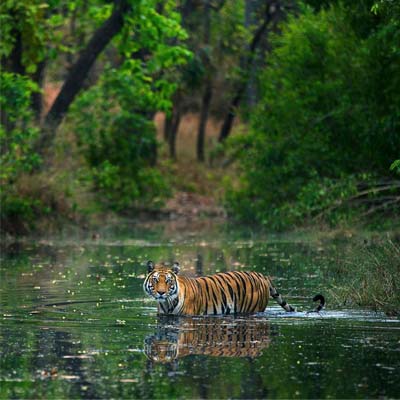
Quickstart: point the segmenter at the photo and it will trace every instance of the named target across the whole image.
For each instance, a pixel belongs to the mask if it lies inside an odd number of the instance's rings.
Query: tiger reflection
[[[155,334],[145,337],[144,350],[147,358],[154,362],[165,363],[171,362],[177,359],[191,355],[204,355],[220,357],[244,357],[255,358],[259,356],[263,350],[270,345],[270,328],[267,321],[254,319],[237,319],[231,318],[227,319],[213,318],[183,318],[179,319],[167,317],[168,323],[160,323]]]

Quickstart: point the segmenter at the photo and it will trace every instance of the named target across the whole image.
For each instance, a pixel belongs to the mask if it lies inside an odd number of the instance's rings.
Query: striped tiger
[[[265,311],[270,295],[286,312],[295,312],[294,308],[286,302],[272,285],[270,278],[256,272],[250,272],[236,271],[220,273],[204,277],[191,278],[179,275],[179,263],[175,262],[171,267],[161,264],[156,265],[151,261],[147,262],[148,274],[143,284],[144,292],[158,302],[158,315],[206,315],[249,314]]]

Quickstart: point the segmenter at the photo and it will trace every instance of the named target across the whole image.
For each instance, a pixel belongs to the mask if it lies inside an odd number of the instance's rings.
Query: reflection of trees
[[[63,374],[69,376],[74,377],[69,384],[68,397],[73,397],[77,396],[81,398],[88,398],[90,399],[99,397],[86,373],[87,367],[85,364],[89,359],[83,359],[76,353],[80,350],[73,343],[73,338],[71,333],[58,330],[54,330],[40,329],[37,333],[37,344],[35,352],[36,353],[33,359],[36,365],[36,370],[40,372],[47,371],[52,367],[56,367],[59,375]]]
[[[0,382],[17,379],[24,382],[22,398],[59,398],[63,397],[74,398],[100,398],[95,388],[94,381],[90,377],[88,359],[81,358],[79,353],[82,348],[81,344],[74,343],[74,334],[57,329],[39,328],[29,332],[25,329],[16,330],[14,326],[13,328],[3,328],[0,340],[1,359],[0,366]],[[21,393],[19,385],[11,385],[6,387],[1,387],[0,398],[21,398]]]
[[[256,358],[261,354],[262,350],[268,347],[270,342],[270,331],[268,321],[254,318],[245,319],[233,318],[171,318],[159,317],[159,324],[155,333],[147,336],[144,343],[145,354],[151,361],[164,363],[173,361],[178,358],[194,355],[204,355],[220,357],[243,357]]]

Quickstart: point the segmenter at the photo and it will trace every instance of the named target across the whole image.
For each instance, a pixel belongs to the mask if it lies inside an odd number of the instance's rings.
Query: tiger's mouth
[[[167,300],[170,296],[168,294],[158,295],[160,294],[156,294],[152,296],[154,297],[156,301],[161,302],[163,302]]]

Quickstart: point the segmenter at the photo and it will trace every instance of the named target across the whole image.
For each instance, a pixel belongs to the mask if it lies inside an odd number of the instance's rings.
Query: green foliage
[[[372,308],[376,310],[381,310],[390,315],[399,315],[400,311],[400,298],[399,294],[400,280],[400,249],[399,245],[389,240],[388,242],[370,244],[366,246],[355,248],[351,247],[351,255],[344,258],[342,254],[337,263],[333,268],[337,273],[335,281],[334,289],[330,290],[331,297],[336,303],[348,305]]]
[[[291,17],[282,28],[282,34],[272,38],[273,50],[268,59],[268,65],[260,79],[263,97],[252,119],[252,132],[247,137],[231,139],[231,145],[238,152],[242,174],[241,187],[228,190],[228,203],[234,213],[242,218],[256,220],[264,224],[275,227],[303,221],[306,217],[319,215],[322,210],[335,209],[335,203],[354,195],[356,178],[363,173],[378,176],[387,176],[391,161],[397,157],[400,144],[400,47],[399,24],[389,19],[377,22],[372,12],[363,16],[370,27],[367,36],[365,28],[361,33],[353,29],[350,6],[337,6],[314,14],[310,8],[304,8],[300,18]]]
[[[150,109],[157,104],[168,104],[168,98],[149,90],[149,83],[126,70],[126,74],[111,70],[99,84],[80,96],[73,109],[73,117],[79,144],[85,158],[92,170],[95,187],[104,196],[109,206],[117,210],[121,210],[134,205],[157,205],[169,192],[168,187],[160,172],[154,168],[155,154],[157,146],[154,125],[140,110]]]
[[[2,119],[0,129],[0,144],[1,148],[0,163],[1,166],[0,179],[3,185],[12,182],[19,173],[30,171],[39,161],[38,157],[32,150],[33,144],[38,134],[38,129],[34,127],[32,123],[33,115],[30,109],[30,101],[33,92],[38,91],[37,85],[28,78],[15,74],[3,72],[0,76],[0,104],[2,112]]]
[[[18,39],[24,43],[22,55],[22,63],[28,71],[33,72],[36,68],[36,64],[43,59],[43,55],[47,33],[45,19],[48,4],[37,1],[25,1],[7,0],[1,3],[0,13],[1,39],[0,53],[1,57],[6,57],[10,55]]]
[[[400,159],[396,160],[391,164],[390,169],[394,171],[398,174],[400,174]]]
[[[26,77],[10,73],[4,72],[0,74],[0,106],[2,114],[0,129],[0,185],[1,217],[4,219],[10,216],[19,214],[23,217],[31,218],[33,213],[32,208],[37,206],[38,202],[34,200],[25,198],[19,198],[13,185],[20,176],[25,173],[29,173],[32,169],[40,164],[40,158],[33,149],[34,144],[39,132],[34,126],[32,122],[33,118],[33,114],[30,108],[30,101],[32,94],[38,90],[37,85]]]
[[[124,16],[123,30],[111,40],[107,50],[97,60],[98,71],[104,74],[90,90],[83,90],[75,105],[68,127],[76,131],[80,148],[90,168],[90,177],[100,197],[107,206],[119,210],[134,206],[157,206],[169,193],[169,188],[160,171],[156,169],[157,145],[152,117],[156,110],[168,110],[171,105],[170,99],[175,90],[176,71],[191,58],[191,53],[180,43],[188,37],[180,25],[180,16],[176,11],[176,3],[170,0],[163,2],[162,7],[157,0],[130,1],[130,10]],[[114,6],[112,2],[95,0],[84,1],[80,0],[24,1],[7,0],[1,3],[0,16],[2,40],[0,54],[5,70],[18,70],[31,76],[38,71],[39,63],[46,62],[46,81],[65,79],[65,64],[73,64],[80,50],[86,46],[94,31],[110,17]],[[2,210],[16,217],[31,219],[34,215],[29,213],[29,203],[33,208],[41,206],[40,191],[31,188],[22,193],[19,176],[30,171],[40,163],[36,153],[32,150],[34,141],[39,137],[38,120],[34,124],[30,107],[33,92],[39,88],[28,78],[6,73],[2,77],[1,103],[3,112],[1,133],[1,181],[8,189],[6,202],[6,189],[2,190]],[[33,195],[32,199],[28,199],[28,191]],[[51,192],[46,195],[52,199]]]
[[[123,60],[118,68],[107,67],[98,84],[82,94],[77,100],[72,110],[72,121],[75,126],[79,145],[86,160],[91,169],[95,187],[100,193],[109,207],[119,211],[135,206],[158,206],[170,192],[166,181],[159,170],[155,168],[157,147],[155,128],[151,118],[156,110],[168,111],[171,106],[171,98],[176,88],[174,80],[174,72],[189,60],[192,54],[182,46],[169,44],[171,37],[185,40],[186,34],[179,24],[179,16],[173,11],[172,2],[165,2],[163,14],[156,12],[156,1],[135,3],[133,13],[120,36],[116,38],[115,45]]]
[[[67,8],[62,0],[43,1],[41,0],[6,0],[1,2],[0,11],[0,30],[1,34],[0,55],[3,59],[10,56],[17,46],[21,46],[21,62],[24,69],[27,73],[34,73],[39,63],[45,59],[55,59],[60,53],[71,52],[71,48],[65,41],[65,36],[60,28],[67,22],[73,10],[81,4],[80,0],[73,1],[69,1]],[[94,1],[87,2],[86,7],[90,9]],[[95,1],[97,10],[101,6]]]

